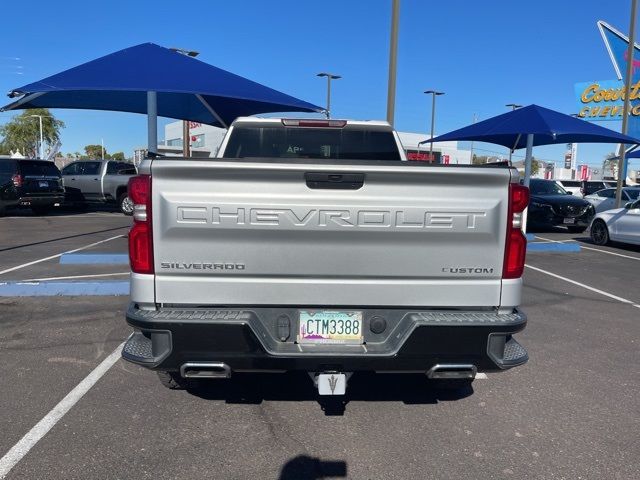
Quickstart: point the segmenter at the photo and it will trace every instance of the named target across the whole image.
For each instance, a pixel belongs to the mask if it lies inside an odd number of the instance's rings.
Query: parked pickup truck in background
[[[521,229],[522,213],[528,202],[528,188],[519,185],[515,168],[437,165],[406,161],[397,133],[385,122],[240,118],[231,125],[216,159],[146,159],[128,187],[134,206],[134,224],[129,236],[131,267],[131,301],[125,319],[135,329],[123,348],[123,358],[157,371],[164,385],[181,389],[197,379],[229,377],[236,372],[308,371],[322,395],[343,394],[351,372],[421,372],[434,381],[468,386],[478,372],[499,371],[525,363],[529,356],[513,335],[527,324],[520,306],[526,241]]]
[[[120,211],[127,215],[133,215],[133,204],[130,200],[127,193],[128,180],[137,173],[133,164],[108,160],[83,160],[71,163],[62,169],[62,174],[68,202],[85,204],[94,203],[111,203],[117,205]]]

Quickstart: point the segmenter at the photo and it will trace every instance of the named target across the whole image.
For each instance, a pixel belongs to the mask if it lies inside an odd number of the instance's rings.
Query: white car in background
[[[599,245],[606,245],[609,241],[613,241],[640,245],[640,199],[633,202],[626,203],[625,208],[607,210],[596,215],[591,224],[590,231],[591,238],[593,242]]]
[[[595,208],[597,213],[612,209],[614,209],[616,205],[616,188],[606,188],[584,197],[584,199],[590,202]],[[640,193],[640,187],[624,187],[622,190],[622,205],[638,200]]]
[[[578,180],[568,180],[556,179],[555,182],[559,185],[565,190],[575,196],[581,199],[582,195],[581,188],[582,182]]]

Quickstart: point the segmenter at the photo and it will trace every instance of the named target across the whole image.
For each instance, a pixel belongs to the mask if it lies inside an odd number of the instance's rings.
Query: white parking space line
[[[21,282],[38,282],[42,281],[65,280],[74,279],[89,278],[93,278],[115,276],[121,276],[128,275],[132,272],[120,272],[118,273],[92,274],[84,275],[53,277],[40,278],[26,279]]]
[[[640,305],[635,303],[632,301],[618,296],[593,287],[584,284],[560,275],[526,264],[525,265],[526,267],[533,270],[553,277],[575,285],[615,300],[625,304],[627,304],[640,309]]]
[[[475,379],[488,379],[488,377],[486,373],[477,373],[475,377]]]
[[[104,360],[72,390],[48,413],[3,456],[0,460],[0,480],[5,478],[11,470],[56,424],[97,382],[118,360],[120,357],[124,342],[123,342]]]
[[[592,247],[585,246],[581,244],[581,248],[584,249],[603,253],[620,257],[640,261],[640,257],[637,257],[618,253],[605,250]],[[550,242],[559,243],[563,243],[568,242],[574,240],[567,240],[561,241],[544,238],[545,237],[536,236],[536,238]]]
[[[576,240],[571,239],[563,240],[558,240],[550,239],[538,236],[537,234],[535,237],[536,238],[547,242],[558,243],[574,242]]]
[[[581,248],[588,250],[597,251],[603,253],[620,257],[640,261],[640,257],[630,256],[632,255],[627,255],[600,249],[591,247],[581,246]]]
[[[30,262],[7,269],[0,271],[0,275],[24,268],[32,265],[54,259],[60,257],[65,254],[72,253],[87,249],[97,245],[111,241],[120,238],[124,237],[124,235],[119,235],[87,245],[86,245],[79,248],[63,252],[58,254],[43,258]]]

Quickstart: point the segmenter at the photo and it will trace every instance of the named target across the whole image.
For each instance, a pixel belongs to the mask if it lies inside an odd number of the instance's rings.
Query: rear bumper
[[[595,214],[595,210],[591,209],[579,216],[572,216],[566,217],[558,214],[549,208],[539,209],[541,208],[530,208],[528,215],[528,223],[534,225],[542,227],[555,226],[578,227],[588,227]],[[573,220],[573,223],[567,223],[564,221],[568,218]]]
[[[297,310],[290,308],[210,309],[171,308],[151,311],[139,309],[131,303],[126,315],[127,321],[135,330],[126,343],[122,353],[123,359],[156,370],[179,371],[183,364],[195,362],[222,362],[233,371],[279,371],[296,370],[313,372],[322,371],[429,371],[435,364],[467,364],[475,366],[478,371],[497,371],[524,364],[528,359],[527,353],[512,336],[526,327],[526,316],[520,311],[504,314],[488,311],[460,312],[448,311],[361,309],[364,313],[364,345],[301,345],[296,342],[297,322]],[[373,333],[370,323],[374,317],[384,318],[387,326],[381,333]]]
[[[65,197],[64,193],[36,193],[32,194],[28,194],[20,196],[16,205],[29,207],[30,206],[52,206],[56,204],[60,204],[61,205],[64,201]]]

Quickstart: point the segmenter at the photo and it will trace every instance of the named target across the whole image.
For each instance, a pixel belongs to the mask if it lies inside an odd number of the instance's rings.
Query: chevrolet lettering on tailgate
[[[459,211],[415,209],[373,210],[345,209],[309,209],[302,208],[294,209],[229,206],[196,207],[177,206],[177,223],[205,223],[226,228],[263,226],[310,227],[342,227],[346,228],[361,227],[367,228],[432,229],[462,228],[473,229],[478,228],[478,222],[488,215],[483,211]]]

